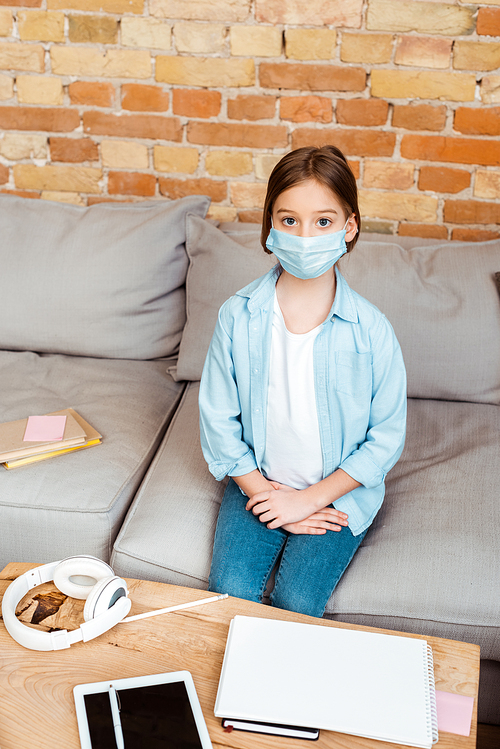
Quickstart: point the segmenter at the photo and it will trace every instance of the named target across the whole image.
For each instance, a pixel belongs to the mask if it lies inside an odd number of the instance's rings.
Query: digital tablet
[[[167,673],[76,685],[73,690],[82,749],[139,749],[165,749],[213,749],[191,674],[187,670]]]

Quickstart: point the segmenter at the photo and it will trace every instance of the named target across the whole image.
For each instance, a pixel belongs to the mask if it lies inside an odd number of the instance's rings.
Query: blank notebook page
[[[435,713],[432,659],[425,640],[324,626],[238,616],[231,623],[215,708],[215,716],[236,718],[325,729],[421,747],[430,747],[437,737],[433,730],[433,705]]]

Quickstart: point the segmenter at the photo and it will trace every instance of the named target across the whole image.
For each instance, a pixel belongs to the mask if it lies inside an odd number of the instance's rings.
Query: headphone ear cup
[[[100,580],[92,589],[86,600],[83,614],[85,623],[103,614],[111,608],[119,598],[128,596],[127,586],[125,580],[116,576],[109,576]]]
[[[95,586],[96,582],[114,575],[112,568],[103,561],[91,556],[80,555],[67,558],[61,561],[55,569],[53,579],[56,586],[61,592],[73,598],[82,599],[86,599]]]

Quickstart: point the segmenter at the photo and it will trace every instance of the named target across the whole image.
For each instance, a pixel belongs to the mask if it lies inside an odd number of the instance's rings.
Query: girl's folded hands
[[[323,533],[327,530],[341,530],[342,526],[348,526],[348,516],[332,507],[317,508],[317,502],[308,497],[307,490],[298,490],[272,481],[274,488],[253,495],[246,504],[246,509],[251,511],[270,529],[281,527],[292,533]]]

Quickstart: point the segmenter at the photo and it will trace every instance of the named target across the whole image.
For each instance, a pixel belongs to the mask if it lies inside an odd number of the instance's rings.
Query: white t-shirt
[[[266,477],[297,489],[303,489],[320,481],[323,476],[323,464],[314,385],[313,349],[315,339],[321,329],[321,325],[304,334],[294,334],[287,330],[275,292],[268,392],[266,442],[262,471]]]

